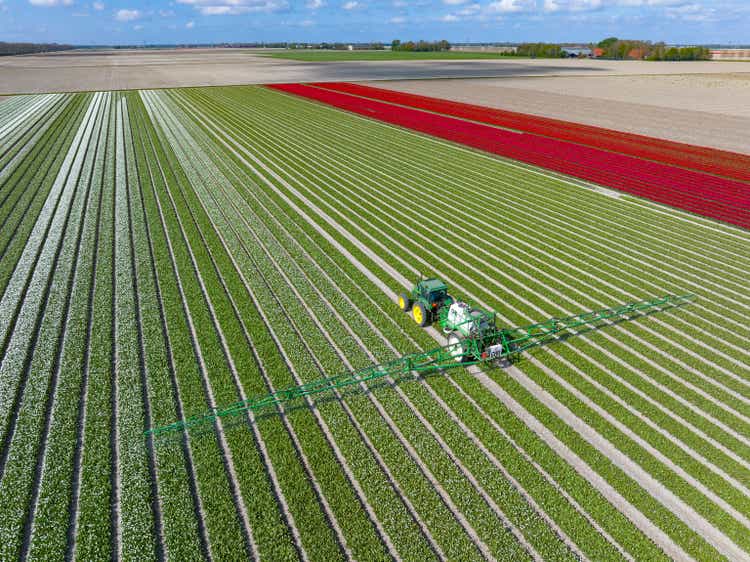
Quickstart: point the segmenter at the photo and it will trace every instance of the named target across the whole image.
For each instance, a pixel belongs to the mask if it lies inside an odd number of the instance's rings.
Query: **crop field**
[[[260,86],[16,96],[0,103],[0,560],[19,559],[412,560],[743,560],[750,556],[750,232],[742,228]],[[171,437],[146,436],[143,431],[255,396],[444,344],[440,331],[420,329],[394,302],[422,274],[444,278],[454,295],[497,313],[502,325],[517,326],[659,295],[695,293],[690,304],[566,334],[507,365],[389,379],[203,425]]]
[[[495,110],[353,84],[280,84],[271,87],[397,125],[566,174],[750,229],[750,186],[747,182],[750,159],[746,155],[675,143],[563,122],[555,122],[521,114],[510,114]]]

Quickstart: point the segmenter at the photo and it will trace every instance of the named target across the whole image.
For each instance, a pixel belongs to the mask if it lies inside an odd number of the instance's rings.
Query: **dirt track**
[[[750,74],[734,72],[730,74],[625,76],[557,77],[459,80],[427,80],[372,82],[375,86],[562,119],[743,153],[750,153]],[[725,63],[715,63],[721,68],[728,69]]]

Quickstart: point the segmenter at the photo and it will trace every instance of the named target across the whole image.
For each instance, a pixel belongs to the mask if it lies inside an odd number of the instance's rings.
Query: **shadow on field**
[[[547,65],[523,64],[498,60],[459,60],[453,61],[424,60],[414,61],[303,62],[293,61],[299,64],[303,64],[306,71],[312,76],[317,76],[316,81],[339,81],[392,79],[449,78],[488,78],[536,75],[541,76],[565,73],[570,73],[572,67],[552,64]],[[602,72],[606,69],[583,64],[574,71],[587,72]]]

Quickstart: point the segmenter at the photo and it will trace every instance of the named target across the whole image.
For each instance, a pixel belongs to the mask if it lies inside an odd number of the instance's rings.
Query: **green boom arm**
[[[428,351],[409,354],[389,362],[330,377],[321,378],[305,384],[278,390],[265,396],[242,401],[167,425],[150,429],[145,432],[156,436],[185,430],[226,417],[282,405],[300,398],[392,376],[402,376],[412,372],[422,372],[450,369],[514,356],[532,347],[541,345],[565,331],[611,319],[651,310],[668,308],[679,305],[691,299],[694,295],[668,296],[630,303],[607,309],[598,310],[560,319],[556,318],[521,328],[497,329],[486,335],[480,340],[472,340],[466,349],[464,362],[457,362],[457,355],[451,351],[451,346],[444,346]],[[482,352],[492,346],[501,351],[490,354]]]

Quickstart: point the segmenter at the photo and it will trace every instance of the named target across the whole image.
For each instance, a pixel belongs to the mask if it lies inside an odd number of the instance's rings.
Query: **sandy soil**
[[[567,120],[750,154],[750,74],[736,72],[737,68],[732,65],[733,73],[678,75],[628,76],[560,77],[514,78],[466,80],[438,80],[373,82],[376,86]],[[713,63],[726,70],[728,63]]]
[[[266,58],[252,50],[230,49],[80,51],[0,58],[0,93],[26,93],[216,85],[325,80],[357,80],[453,77],[509,77],[563,75],[621,75],[699,73],[726,73],[729,64],[733,72],[750,74],[750,63],[724,63],[708,62],[684,63],[655,63],[566,59],[562,60],[539,60],[523,59],[501,60],[306,62]]]

